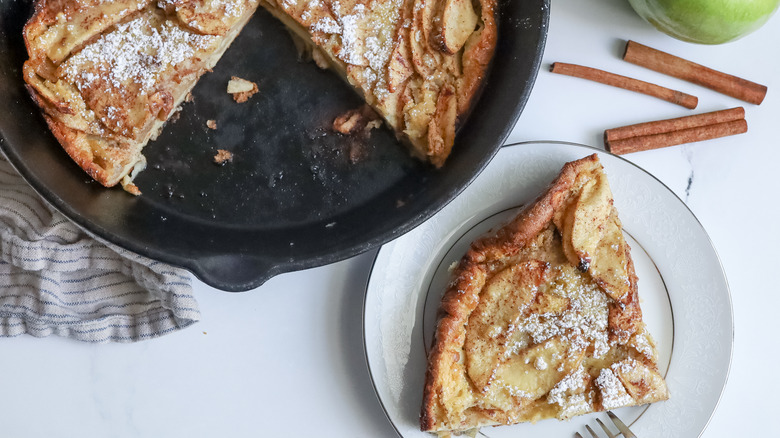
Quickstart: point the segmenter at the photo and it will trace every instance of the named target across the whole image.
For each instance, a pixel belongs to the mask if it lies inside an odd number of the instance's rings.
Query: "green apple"
[[[660,30],[680,40],[703,44],[719,44],[735,40],[761,27],[770,17],[780,4],[780,0],[628,0],[639,15]]]

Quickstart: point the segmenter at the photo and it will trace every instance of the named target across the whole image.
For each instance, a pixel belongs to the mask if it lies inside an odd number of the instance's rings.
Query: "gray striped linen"
[[[42,338],[53,334],[89,342],[131,342],[153,338],[187,327],[200,319],[198,305],[192,294],[191,277],[186,271],[151,260],[93,238],[43,201],[0,154],[0,336],[8,337],[26,334]]]

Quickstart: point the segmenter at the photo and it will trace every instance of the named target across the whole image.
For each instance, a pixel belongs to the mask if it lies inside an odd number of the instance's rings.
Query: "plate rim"
[[[498,152],[506,148],[548,144],[559,145],[584,149],[613,157],[636,168],[657,182],[677,200],[694,220],[706,239],[706,242],[711,250],[723,279],[723,284],[727,293],[728,312],[731,323],[730,330],[728,362],[722,387],[718,391],[717,399],[714,406],[698,435],[700,438],[709,425],[722,400],[731,375],[731,368],[733,364],[734,345],[735,335],[733,303],[731,289],[721,258],[709,234],[704,226],[687,204],[670,188],[662,181],[644,168],[621,156],[613,154],[600,148],[584,144],[566,141],[550,140],[528,140],[503,145]],[[363,347],[365,361],[374,394],[386,418],[399,438],[404,438],[396,425],[393,421],[379,393],[369,357],[366,333],[366,311],[371,282],[376,264],[381,252],[389,245],[394,244],[400,237],[384,244],[376,250],[369,270],[366,276],[363,298],[361,319]]]

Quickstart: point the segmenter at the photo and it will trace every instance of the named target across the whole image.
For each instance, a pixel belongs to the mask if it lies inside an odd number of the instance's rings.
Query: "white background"
[[[134,345],[90,345],[55,337],[40,339],[24,336],[0,341],[0,437],[102,436],[191,437],[207,436],[252,437],[290,436],[389,437],[395,436],[373,392],[364,357],[361,318],[364,287],[375,251],[351,259],[324,267],[278,276],[255,291],[241,294],[222,293],[195,281],[195,292],[202,309],[202,321],[184,331]],[[780,385],[773,364],[780,362],[775,324],[779,307],[777,250],[780,245],[778,183],[780,107],[780,53],[780,19],[775,15],[763,29],[737,42],[716,46],[686,44],[659,33],[635,15],[626,0],[553,0],[546,52],[533,94],[509,141],[560,140],[600,146],[603,129],[693,113],[688,110],[653,98],[547,72],[549,64],[556,61],[583,64],[642,79],[697,95],[701,101],[696,113],[744,105],[749,126],[748,134],[703,143],[634,154],[627,157],[659,178],[690,206],[708,232],[722,260],[732,290],[735,320],[734,354],[731,373],[722,401],[703,437],[763,436],[776,425],[774,395],[780,393]],[[751,105],[619,60],[627,38],[769,86],[768,98],[759,106]]]

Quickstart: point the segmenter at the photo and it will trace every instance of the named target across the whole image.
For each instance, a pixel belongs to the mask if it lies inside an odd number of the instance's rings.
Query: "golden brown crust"
[[[45,114],[45,119],[50,128],[51,132],[60,143],[68,155],[92,178],[103,185],[109,187],[118,183],[118,179],[112,180],[112,175],[94,161],[91,148],[87,144],[85,139],[86,135],[82,132],[70,129],[62,123]]]
[[[459,117],[468,114],[473,101],[484,81],[497,44],[497,25],[496,21],[497,5],[495,1],[487,0],[480,0],[482,27],[476,31],[474,36],[467,41],[464,47],[462,56],[463,68],[463,78],[458,87],[458,111]]]
[[[47,115],[47,124],[69,155],[90,175],[106,187],[121,182],[135,192],[139,190],[127,180],[140,168],[142,148],[171,116],[201,74],[210,69],[247,19],[260,0],[223,1],[179,0],[37,0],[34,13],[24,28],[24,40],[30,57],[24,67],[24,78],[34,99]],[[322,61],[326,55],[330,62],[403,139],[409,144],[413,155],[441,168],[452,150],[457,127],[470,108],[486,73],[496,45],[496,0],[325,0],[317,2],[265,0],[264,6],[315,44],[315,59]],[[157,54],[182,53],[157,63],[162,69],[146,74],[121,70],[141,65],[140,60],[115,61],[110,58],[117,53],[141,53],[141,49],[128,48],[152,30],[167,39]],[[130,25],[142,20],[139,28]]]
[[[66,153],[91,177],[105,186],[112,186],[119,181],[111,181],[109,174],[104,168],[96,164],[91,149],[86,141],[84,133],[79,131],[68,128],[65,124],[54,118],[49,115],[48,110],[43,113],[46,122],[55,138],[59,141]],[[42,108],[46,109],[49,104],[31,87],[27,84],[27,88],[34,101]]]
[[[295,31],[301,37],[316,46],[315,52],[327,57],[329,65],[347,80],[410,147],[412,155],[441,168],[453,148],[457,127],[469,110],[485,77],[495,49],[497,33],[495,0],[338,0],[325,0],[314,2],[303,0],[264,0],[263,5]]]
[[[183,0],[39,0],[24,29],[24,37],[29,56],[23,68],[24,79],[33,99],[42,109],[52,133],[75,162],[97,181],[106,186],[121,183],[126,190],[135,194],[141,193],[131,180],[146,165],[141,150],[150,139],[156,137],[163,125],[175,112],[199,77],[213,66],[257,6],[257,0],[200,2]],[[187,17],[187,23],[178,21],[177,16]]]
[[[591,177],[602,169],[596,154],[566,164],[558,176],[543,193],[508,223],[497,230],[477,239],[462,258],[442,299],[438,325],[436,330],[427,368],[420,422],[422,431],[447,430],[463,430],[493,424],[509,424],[525,420],[489,407],[482,408],[472,400],[470,411],[461,411],[446,404],[456,393],[461,399],[465,384],[476,395],[486,386],[467,376],[463,358],[468,326],[475,323],[470,318],[479,304],[483,293],[496,269],[500,270],[507,265],[501,261],[516,257],[521,250],[526,250],[545,230],[549,230],[558,215],[569,207],[573,199],[584,197]],[[607,295],[616,298],[609,302],[608,319],[610,341],[626,344],[636,336],[645,337],[637,293],[637,280],[627,244],[622,241],[610,246],[618,249],[617,259],[625,261],[627,293],[617,294],[608,292],[615,287],[599,270],[599,266],[577,266],[582,263],[571,264],[581,271],[589,271],[594,283]],[[635,390],[636,394],[630,394],[636,401],[651,402],[666,398],[665,386],[657,373],[653,358],[631,353],[628,359],[637,361],[637,367],[648,372],[651,377],[633,384],[625,383],[627,389]],[[591,409],[604,410],[606,402],[597,398],[592,403]],[[594,385],[595,376],[587,377],[590,385]],[[619,226],[617,216],[610,216],[611,220]],[[587,255],[598,262],[594,254]],[[542,415],[530,419],[546,418]]]
[[[421,417],[421,430],[425,431],[434,430],[436,423],[435,414],[438,384],[443,381],[456,381],[452,378],[448,379],[441,375],[452,370],[459,359],[459,351],[465,340],[465,326],[467,320],[479,302],[479,294],[483,287],[487,276],[486,263],[512,254],[532,239],[552,220],[553,214],[564,200],[564,196],[574,182],[577,172],[576,166],[572,163],[567,163],[559,175],[542,195],[494,234],[485,235],[474,242],[459,263],[454,279],[442,298],[440,314],[433,347],[429,354],[429,363],[424,390]],[[586,159],[591,161],[595,155]]]

